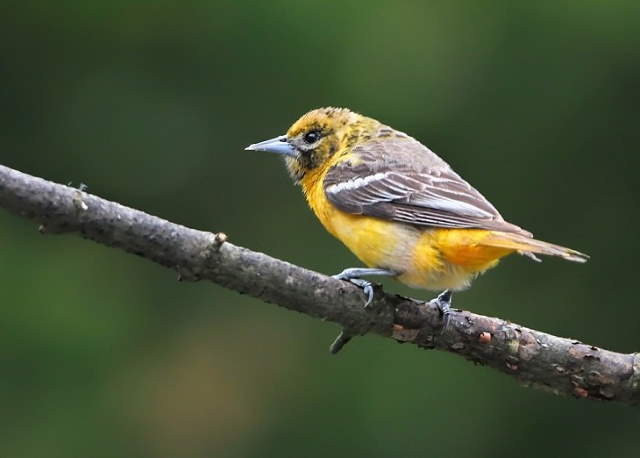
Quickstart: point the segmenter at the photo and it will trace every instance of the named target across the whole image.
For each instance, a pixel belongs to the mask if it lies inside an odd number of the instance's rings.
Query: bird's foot
[[[372,282],[358,277],[365,275],[394,276],[398,274],[392,270],[373,268],[349,268],[331,277],[341,280],[348,281],[357,286],[363,289],[366,299],[364,307],[366,308],[372,303],[374,295],[374,288]]]
[[[436,305],[440,313],[443,322],[441,330],[441,334],[445,332],[449,324],[450,316],[452,312],[451,303],[452,305],[452,292],[449,290],[445,290],[435,298],[428,302],[431,304]]]
[[[363,292],[366,296],[366,300],[364,306],[366,308],[370,306],[373,300],[374,294],[374,288],[372,282],[364,279],[357,278],[348,279],[349,282],[363,289]]]

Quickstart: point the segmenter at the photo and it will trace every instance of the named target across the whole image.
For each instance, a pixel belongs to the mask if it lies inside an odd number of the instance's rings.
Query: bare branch
[[[413,343],[423,348],[445,350],[513,376],[522,384],[580,398],[618,401],[632,405],[640,404],[640,354],[621,354],[529,329],[513,323],[464,311],[453,311],[449,326],[441,334],[442,318],[437,306],[378,291],[371,308],[363,309],[363,292],[353,285],[229,243],[223,233],[214,234],[185,227],[89,194],[81,190],[43,180],[0,165],[0,206],[13,213],[39,222],[42,233],[75,233],[102,244],[134,253],[178,272],[180,278],[188,280],[206,279],[226,287],[305,314],[340,324],[345,330],[331,348],[336,352],[351,336],[373,333],[400,341]]]

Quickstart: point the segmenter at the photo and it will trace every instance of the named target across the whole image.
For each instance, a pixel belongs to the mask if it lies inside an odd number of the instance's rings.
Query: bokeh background
[[[580,266],[548,258],[541,266],[514,256],[455,299],[458,306],[623,352],[640,351],[640,309],[637,305],[639,159],[640,5],[637,1],[499,2],[363,2],[83,1],[3,1],[0,17],[0,163],[59,182],[86,183],[91,192],[195,228],[226,232],[233,242],[328,274],[358,262],[320,227],[276,157],[242,150],[247,144],[280,134],[303,112],[324,105],[346,106],[379,119],[424,141],[491,199],[508,219],[534,231],[539,237],[591,253],[592,262]],[[0,211],[0,457],[134,457],[520,456],[637,457],[640,417],[630,407],[565,399],[520,387],[510,378],[454,357],[372,337],[359,338],[337,357],[326,351],[338,328],[205,283],[179,284],[174,273],[135,257],[70,236],[41,237],[33,224]],[[431,295],[387,282],[386,289],[425,298]]]

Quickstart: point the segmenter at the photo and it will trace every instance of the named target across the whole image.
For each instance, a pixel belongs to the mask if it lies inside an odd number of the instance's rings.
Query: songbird
[[[558,256],[570,261],[585,262],[589,256],[572,249],[534,239],[531,233],[506,221],[488,200],[455,172],[445,161],[417,140],[376,120],[342,108],[327,107],[310,111],[297,120],[284,135],[249,146],[245,149],[281,154],[292,179],[301,186],[309,205],[326,230],[345,244],[367,267],[348,268],[337,274],[336,278],[349,281],[363,288],[367,297],[365,306],[371,303],[373,296],[372,284],[360,277],[377,275],[393,277],[410,287],[432,290],[444,290],[434,301],[444,314],[450,313],[451,292],[466,289],[475,277],[496,265],[503,256],[517,252],[538,261],[536,254]]]

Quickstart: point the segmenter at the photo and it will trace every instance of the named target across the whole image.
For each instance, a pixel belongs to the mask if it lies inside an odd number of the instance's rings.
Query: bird
[[[366,296],[365,307],[371,304],[374,295],[373,284],[362,276],[389,276],[412,288],[441,291],[433,300],[444,316],[451,312],[452,292],[467,289],[478,275],[496,266],[501,258],[516,252],[539,262],[537,255],[555,256],[579,263],[586,262],[589,256],[573,249],[535,239],[531,232],[507,221],[487,199],[452,169],[448,163],[422,143],[407,134],[346,108],[324,107],[307,112],[291,125],[286,134],[248,146],[245,150],[275,153],[282,156],[293,181],[301,187],[308,204],[327,231],[345,244],[366,267],[347,268],[333,277],[351,282],[362,288]]]

